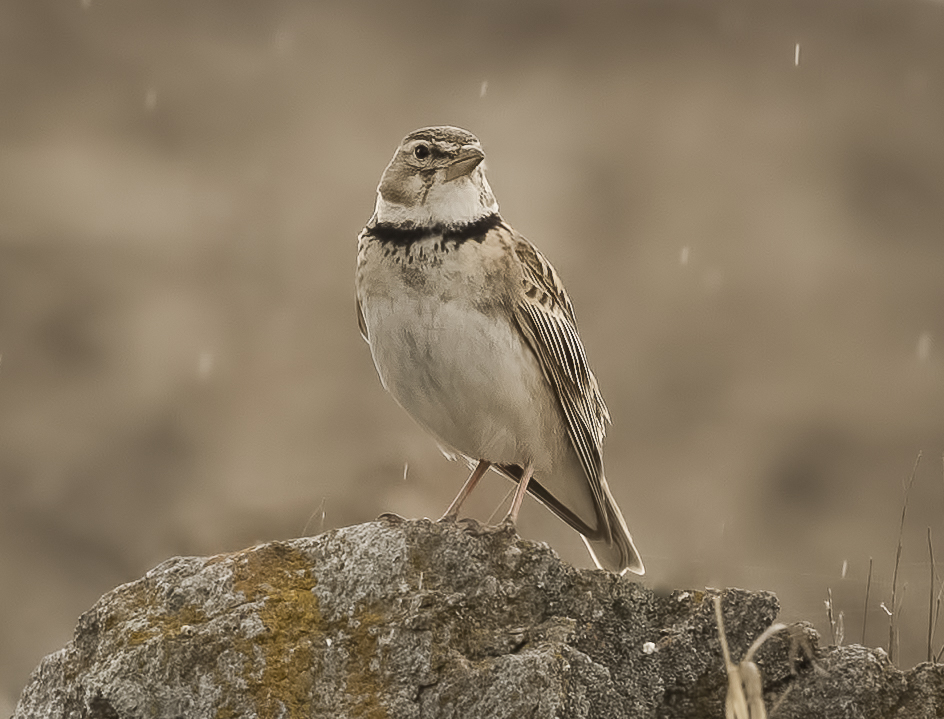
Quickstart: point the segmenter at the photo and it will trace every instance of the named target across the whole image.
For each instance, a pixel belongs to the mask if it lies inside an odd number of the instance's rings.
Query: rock
[[[167,719],[202,717],[459,718],[722,717],[726,684],[711,591],[683,591],[659,594],[625,578],[564,565],[550,548],[468,521],[452,525],[387,517],[371,523],[208,558],[176,558],[163,563],[139,580],[112,590],[80,618],[72,643],[46,658],[34,672],[16,708],[15,719]],[[855,646],[820,650],[814,630],[801,624],[768,640],[755,657],[762,673],[768,708],[782,698],[774,717],[925,717],[942,711],[943,667],[925,664],[905,674],[891,666],[883,652]],[[722,594],[726,634],[735,662],[775,618],[780,606],[771,593],[727,590]]]

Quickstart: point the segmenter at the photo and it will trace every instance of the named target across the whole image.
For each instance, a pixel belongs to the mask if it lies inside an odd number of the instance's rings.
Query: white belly
[[[473,459],[484,459],[494,463],[523,463],[534,460],[536,472],[550,471],[566,451],[568,439],[557,402],[534,355],[510,320],[486,315],[466,301],[406,292],[394,299],[390,296],[374,297],[362,307],[369,334],[372,356],[382,381],[399,403],[447,448]]]

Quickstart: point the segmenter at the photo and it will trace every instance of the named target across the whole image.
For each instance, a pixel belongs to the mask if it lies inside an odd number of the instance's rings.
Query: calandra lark
[[[418,129],[404,139],[381,177],[373,216],[359,237],[356,279],[358,322],[384,387],[419,424],[435,437],[446,454],[464,457],[475,469],[441,520],[454,520],[463,501],[490,466],[518,484],[505,524],[513,526],[527,490],[582,535],[597,565],[610,571],[644,573],[643,565],[603,474],[602,447],[608,413],[578,334],[573,306],[556,272],[539,250],[504,221],[481,164],[485,156],[477,138],[466,130],[447,126]]]

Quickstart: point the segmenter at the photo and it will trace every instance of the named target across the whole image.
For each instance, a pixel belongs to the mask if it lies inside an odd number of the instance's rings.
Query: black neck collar
[[[471,239],[479,242],[483,241],[485,233],[503,223],[499,214],[494,213],[467,223],[456,225],[437,224],[429,226],[413,226],[405,227],[387,223],[377,223],[367,228],[370,235],[383,243],[401,246],[407,246],[419,241],[433,237],[442,237],[442,242],[450,242],[461,243]]]

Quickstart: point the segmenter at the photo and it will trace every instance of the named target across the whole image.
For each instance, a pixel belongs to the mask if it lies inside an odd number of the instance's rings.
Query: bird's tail
[[[586,518],[579,516],[547,488],[539,477],[531,479],[527,490],[580,534],[595,564],[599,568],[622,575],[629,571],[642,576],[645,571],[640,555],[636,549],[621,512],[608,487],[605,478],[601,477],[603,496],[602,507],[594,501],[595,522],[591,526]],[[522,472],[520,465],[503,464],[492,466],[515,482],[520,482]]]
[[[640,575],[645,573],[644,565],[631,537],[621,512],[604,479],[602,486],[604,497],[604,505],[601,509],[607,513],[607,520],[611,536],[598,539],[590,539],[580,534],[595,564],[600,568],[622,575],[628,571]]]

